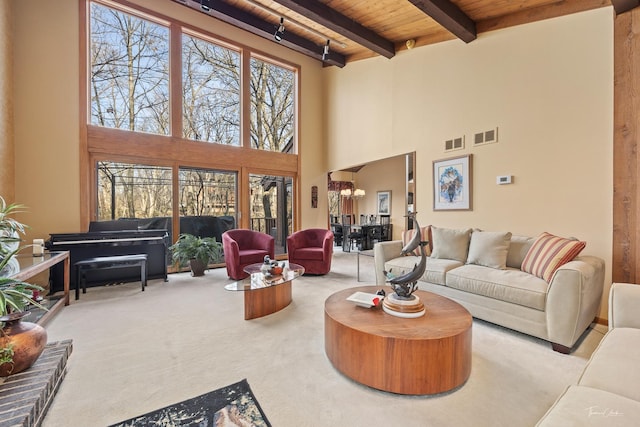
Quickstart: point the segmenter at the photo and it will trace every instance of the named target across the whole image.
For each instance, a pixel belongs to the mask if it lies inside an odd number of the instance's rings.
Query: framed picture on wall
[[[378,191],[377,194],[377,215],[391,215],[391,191]]]
[[[446,159],[433,161],[434,205],[433,210],[472,210],[472,155],[468,155]]]

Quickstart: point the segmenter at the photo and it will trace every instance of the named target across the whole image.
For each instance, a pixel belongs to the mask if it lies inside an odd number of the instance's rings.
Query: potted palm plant
[[[185,233],[180,235],[176,243],[171,246],[172,258],[175,264],[179,267],[190,265],[191,271],[193,276],[202,276],[209,263],[220,263],[222,260],[222,243],[211,237],[200,237]]]
[[[0,195],[0,321],[3,325],[0,329],[0,377],[19,372],[31,366],[37,359],[44,349],[47,339],[46,330],[37,324],[20,321],[24,316],[30,313],[24,309],[31,305],[36,306],[46,311],[47,309],[34,300],[34,291],[41,292],[43,288],[34,284],[27,283],[12,277],[15,273],[16,254],[23,248],[19,248],[20,234],[24,234],[26,226],[11,216],[17,212],[24,206],[16,204],[7,204]]]
[[[34,291],[40,292],[44,290],[42,287],[10,277],[11,273],[6,267],[13,258],[22,248],[6,253],[0,261],[0,321],[3,325],[0,329],[0,377],[5,377],[11,374],[20,372],[30,367],[39,357],[47,343],[47,333],[43,327],[35,323],[22,321],[23,318],[31,313],[25,310],[28,306],[33,305],[45,311],[48,309],[34,300]]]
[[[11,258],[10,253],[18,249],[20,241],[20,234],[24,234],[27,226],[18,221],[11,216],[21,211],[24,207],[23,205],[12,203],[14,204],[8,204],[2,196],[0,196],[0,259]]]

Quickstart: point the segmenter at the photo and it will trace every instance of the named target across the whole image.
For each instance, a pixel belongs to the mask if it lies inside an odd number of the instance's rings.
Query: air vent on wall
[[[445,150],[443,151],[448,151],[459,150],[464,149],[464,136],[460,137],[448,140],[445,141]]]
[[[481,132],[474,134],[474,145],[479,145],[498,142],[498,128],[497,128]]]

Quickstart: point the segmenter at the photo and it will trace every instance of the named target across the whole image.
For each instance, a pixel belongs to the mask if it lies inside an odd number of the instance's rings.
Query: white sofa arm
[[[604,284],[604,277],[605,265],[603,259],[592,256],[580,256],[559,268],[554,274],[550,283],[547,298],[546,313],[549,341],[566,347],[571,348],[583,332],[595,318],[599,310]]]
[[[374,245],[374,265],[377,285],[384,285],[386,281],[386,278],[383,273],[384,265],[387,261],[401,256],[402,245],[402,241],[398,240],[390,241],[379,242]]]
[[[640,328],[640,285],[625,283],[613,283],[610,289],[609,298],[608,317],[609,330],[618,327]]]

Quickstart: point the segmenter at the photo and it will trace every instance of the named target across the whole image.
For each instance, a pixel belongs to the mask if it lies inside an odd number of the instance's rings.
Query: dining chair
[[[352,247],[357,241],[361,241],[362,236],[359,230],[353,230],[354,222],[353,224],[354,216],[350,214],[346,214],[342,216],[343,247],[343,252],[350,252]]]
[[[332,223],[331,226],[334,238],[334,244],[337,246],[341,246],[343,241],[343,228],[342,224],[334,223]]]
[[[390,222],[390,215],[380,215],[379,217],[380,231],[380,241],[387,241],[391,240],[391,232],[392,228]]]

